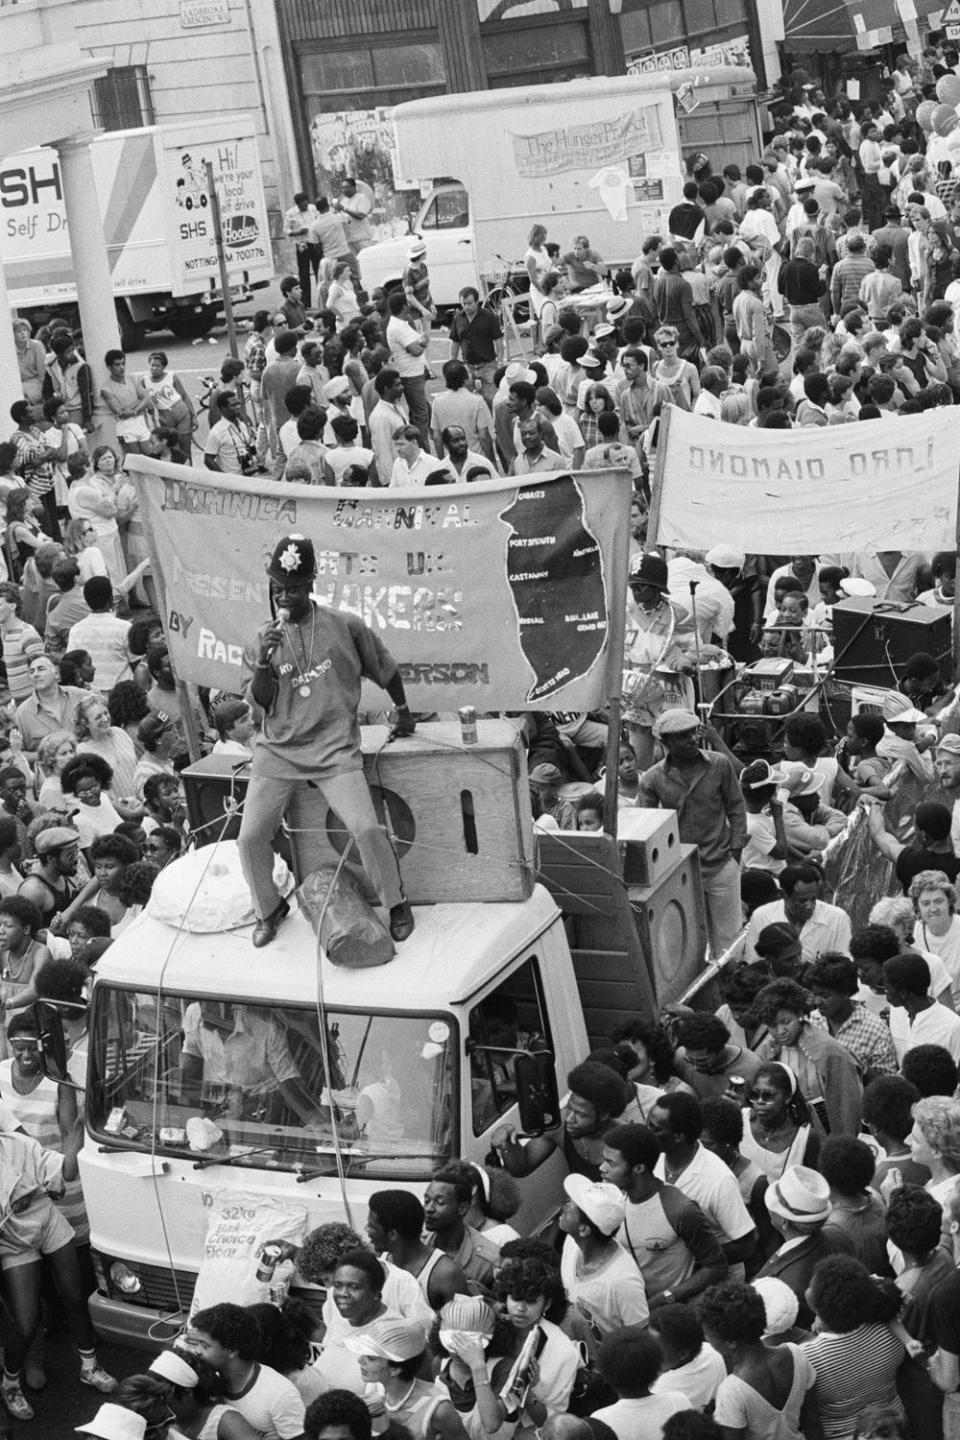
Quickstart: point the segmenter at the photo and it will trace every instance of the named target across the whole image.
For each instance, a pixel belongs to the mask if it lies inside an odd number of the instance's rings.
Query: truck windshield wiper
[[[245,1149],[239,1154],[217,1156],[211,1155],[205,1155],[195,1159],[192,1169],[201,1170],[217,1165],[238,1165],[252,1156],[277,1152],[279,1146],[275,1145]]]

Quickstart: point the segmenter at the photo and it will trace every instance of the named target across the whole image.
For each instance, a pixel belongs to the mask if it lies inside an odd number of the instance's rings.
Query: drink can
[[[462,743],[466,745],[473,745],[478,743],[477,713],[474,706],[463,706],[458,713],[460,722]]]
[[[267,1244],[261,1250],[255,1275],[256,1280],[267,1284],[271,1281],[280,1259],[280,1250],[278,1246],[271,1244]]]
[[[727,1097],[735,1102],[738,1106],[743,1107],[746,1099],[747,1085],[744,1077],[735,1075],[729,1077],[727,1088]]]

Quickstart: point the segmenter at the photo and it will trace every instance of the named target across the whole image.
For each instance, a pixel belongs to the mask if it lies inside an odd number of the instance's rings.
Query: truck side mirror
[[[538,1136],[560,1124],[560,1103],[555,1068],[555,1058],[551,1051],[542,1050],[534,1052],[522,1052],[516,1055],[514,1062],[514,1072],[521,1130],[526,1136]]]
[[[33,1007],[40,1045],[41,1063],[44,1075],[55,1082],[68,1085],[75,1089],[81,1089],[68,1073],[68,1054],[63,1022],[65,1013],[74,1012],[79,1016],[86,1012],[85,1006],[64,1002],[38,1000]]]

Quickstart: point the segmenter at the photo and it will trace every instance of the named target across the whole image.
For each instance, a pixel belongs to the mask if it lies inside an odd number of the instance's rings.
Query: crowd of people
[[[960,56],[943,45],[899,61],[877,103],[831,100],[796,74],[775,103],[763,153],[742,170],[694,153],[666,234],[638,237],[634,266],[613,270],[580,234],[565,251],[536,224],[525,259],[535,353],[506,363],[500,320],[473,286],[462,290],[438,377],[429,370],[437,318],[422,239],[413,236],[401,287],[365,296],[357,258],[369,237],[369,206],[355,181],[336,204],[297,196],[285,224],[298,256],[279,310],[257,312],[243,358],[225,361],[200,446],[196,408],[160,350],[137,377],[114,350],[99,397],[70,327],[14,325],[24,391],[0,457],[0,638],[9,704],[0,715],[0,1269],[5,1309],[0,1397],[12,1417],[27,1422],[44,1377],[38,1335],[44,1274],[51,1276],[80,1353],[81,1380],[111,1398],[80,1432],[111,1440],[167,1434],[192,1440],[457,1440],[542,1434],[552,1440],[915,1440],[960,1434],[960,906],[960,703],[936,656],[915,654],[878,712],[855,713],[840,734],[809,709],[790,716],[775,753],[758,753],[700,719],[694,703],[704,660],[831,662],[832,607],[851,594],[953,609],[955,554],[752,555],[727,547],[665,556],[646,544],[651,475],[665,406],[760,430],[820,426],[919,413],[960,400],[960,206],[944,108],[960,101]],[[333,1222],[280,1250],[296,1267],[282,1305],[218,1303],[195,1312],[177,1343],[119,1384],[99,1363],[85,1298],[95,1286],[77,1160],[83,1122],[75,1091],[46,1077],[32,1002],[45,997],[83,1005],[100,957],[145,906],[157,877],[191,842],[178,772],[191,748],[252,759],[261,712],[278,705],[280,624],[266,624],[250,650],[247,695],[184,694],[171,670],[124,456],[133,450],[189,465],[196,453],[210,471],[332,486],[418,486],[617,465],[634,479],[617,805],[676,811],[680,840],[697,845],[717,992],[699,1008],[628,1017],[568,1074],[562,1127],[533,1141],[499,1124],[484,1165],[451,1158],[425,1188],[373,1192],[363,1234]],[[603,825],[607,714],[521,715],[536,827],[590,831]],[[830,898],[824,861],[855,815],[865,815],[870,846],[891,868],[864,921]],[[511,1227],[531,1176],[557,1153],[556,1230],[531,1239]],[[313,620],[311,547],[284,564],[280,542],[269,573],[293,626]],[[413,729],[394,660],[361,636],[358,622],[349,639]],[[410,936],[413,918],[391,871],[383,883],[396,940]],[[266,881],[257,914],[268,944],[288,910]],[[113,414],[119,448],[89,446],[97,400]],[[929,789],[903,828],[887,821],[905,783]],[[78,1021],[69,1062],[82,1082],[87,1036]],[[564,303],[601,286],[599,309]],[[355,795],[357,833],[374,829]]]

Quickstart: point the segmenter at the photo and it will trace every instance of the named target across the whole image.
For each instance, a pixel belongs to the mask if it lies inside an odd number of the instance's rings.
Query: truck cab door
[[[415,227],[427,245],[426,257],[434,302],[439,307],[456,306],[461,288],[477,285],[477,274],[468,195],[463,186],[437,189],[428,200]]]
[[[566,1167],[562,1152],[562,1132],[557,1101],[554,1038],[541,965],[542,955],[535,950],[520,959],[514,968],[492,989],[472,1001],[467,1019],[469,1083],[465,1097],[467,1110],[463,1131],[466,1147],[463,1153],[482,1166],[489,1156],[496,1166],[494,1136],[501,1125],[522,1133],[524,1113],[541,1121],[547,1111],[554,1127],[549,1133],[557,1148],[528,1175],[516,1181],[521,1206],[510,1222],[522,1235],[542,1229],[555,1214]],[[571,1055],[564,1046],[563,1071],[570,1069]],[[555,1067],[551,1083],[547,1082],[546,1066]]]

